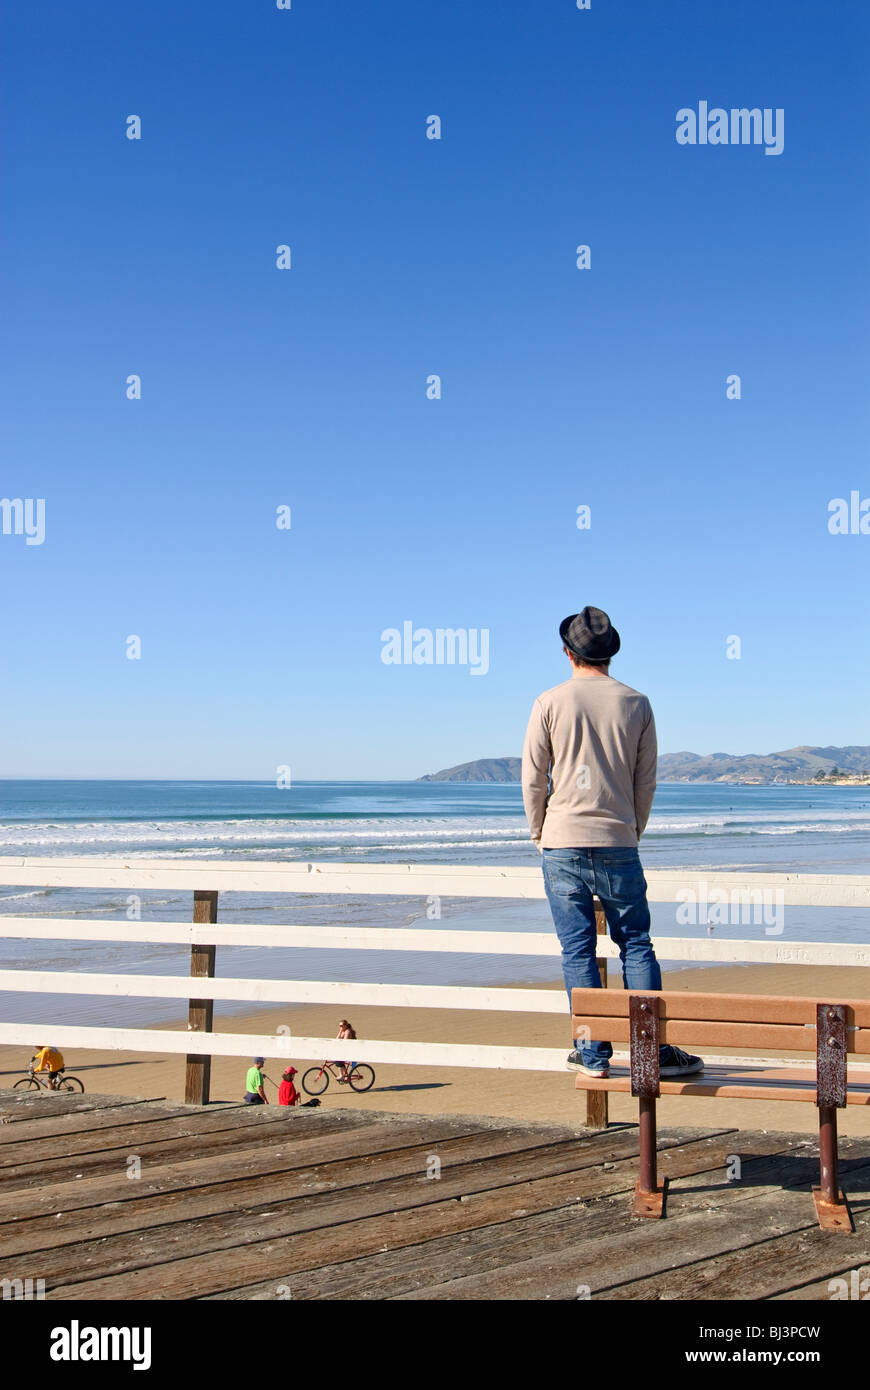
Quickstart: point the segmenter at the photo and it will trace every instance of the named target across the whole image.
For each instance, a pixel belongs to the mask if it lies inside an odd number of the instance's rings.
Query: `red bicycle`
[[[319,1067],[310,1068],[303,1076],[302,1081],[303,1089],[312,1096],[322,1095],[327,1089],[331,1077],[343,1085],[345,1079],[341,1072],[345,1064],[326,1061]],[[348,1068],[347,1083],[355,1092],[365,1092],[371,1088],[375,1080],[375,1072],[370,1065],[353,1063]]]

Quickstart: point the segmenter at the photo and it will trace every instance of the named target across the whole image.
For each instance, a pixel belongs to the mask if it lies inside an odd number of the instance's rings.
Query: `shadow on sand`
[[[376,1086],[372,1088],[373,1093],[382,1092],[393,1092],[416,1091],[427,1089],[435,1089],[447,1086],[452,1083],[408,1083],[388,1086]]]

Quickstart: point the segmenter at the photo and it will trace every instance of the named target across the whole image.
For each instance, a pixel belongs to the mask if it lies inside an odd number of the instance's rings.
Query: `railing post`
[[[188,1053],[186,1060],[185,1103],[207,1105],[210,1097],[210,1080],[211,1056]],[[215,957],[216,946],[194,943],[191,950],[190,975],[192,979],[214,977]],[[188,1030],[194,1032],[211,1032],[213,1028],[213,1000],[190,998],[189,1004]],[[196,891],[194,892],[193,923],[217,923],[218,891]]]
[[[608,1095],[606,1091],[590,1091],[585,1092],[587,1096],[586,1109],[586,1128],[606,1129],[609,1120]],[[604,910],[598,899],[595,899],[596,932],[600,937],[608,934]],[[599,971],[602,987],[607,988],[607,957],[597,957],[596,961]]]

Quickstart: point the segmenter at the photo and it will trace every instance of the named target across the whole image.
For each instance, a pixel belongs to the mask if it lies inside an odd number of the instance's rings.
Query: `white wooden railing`
[[[559,956],[560,948],[553,932],[489,932],[442,929],[217,924],[218,893],[398,895],[421,898],[421,914],[430,898],[544,899],[541,869],[318,863],[256,863],[159,859],[0,857],[0,886],[194,891],[194,921],[184,922],[72,919],[0,914],[0,938],[179,944],[191,946],[191,977],[0,969],[0,991],[188,999],[188,1030],[68,1026],[45,1020],[0,1024],[0,1043],[31,1043],[44,1032],[61,1048],[94,1048],[188,1055],[187,1099],[206,1100],[210,1056],[355,1060],[375,1063],[545,1071],[564,1069],[565,1049],[357,1039],[347,1046],[328,1038],[212,1032],[212,1002],[235,999],[253,1004],[317,1003],[568,1014],[563,990],[214,978],[214,951],[217,946],[274,946],[324,949],[467,953],[504,956]],[[776,899],[781,905],[839,908],[870,907],[870,875],[747,874],[661,870],[646,872],[650,902],[677,903],[690,892],[703,900],[723,891],[736,903]],[[741,940],[711,939],[700,926],[692,937],[654,936],[657,956],[666,961],[800,963],[810,965],[870,965],[870,943],[795,942],[771,935]],[[609,938],[600,937],[601,960],[619,954]],[[190,1054],[191,1032],[196,1032],[197,1054]]]

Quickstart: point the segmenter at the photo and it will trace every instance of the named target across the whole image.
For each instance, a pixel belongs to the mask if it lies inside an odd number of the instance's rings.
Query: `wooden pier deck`
[[[368,1111],[190,1106],[109,1096],[20,1095],[0,1092],[0,1280],[44,1279],[47,1300],[274,1299],[572,1300],[829,1299],[828,1281],[870,1263],[870,1139],[842,1139],[842,1180],[852,1202],[855,1235],[820,1232],[809,1190],[818,1177],[816,1144],[804,1135],[725,1129],[669,1129],[660,1134],[660,1171],[672,1181],[665,1222],[630,1217],[629,1199],[636,1175],[637,1130],[629,1124],[598,1132],[457,1116],[420,1117]]]

